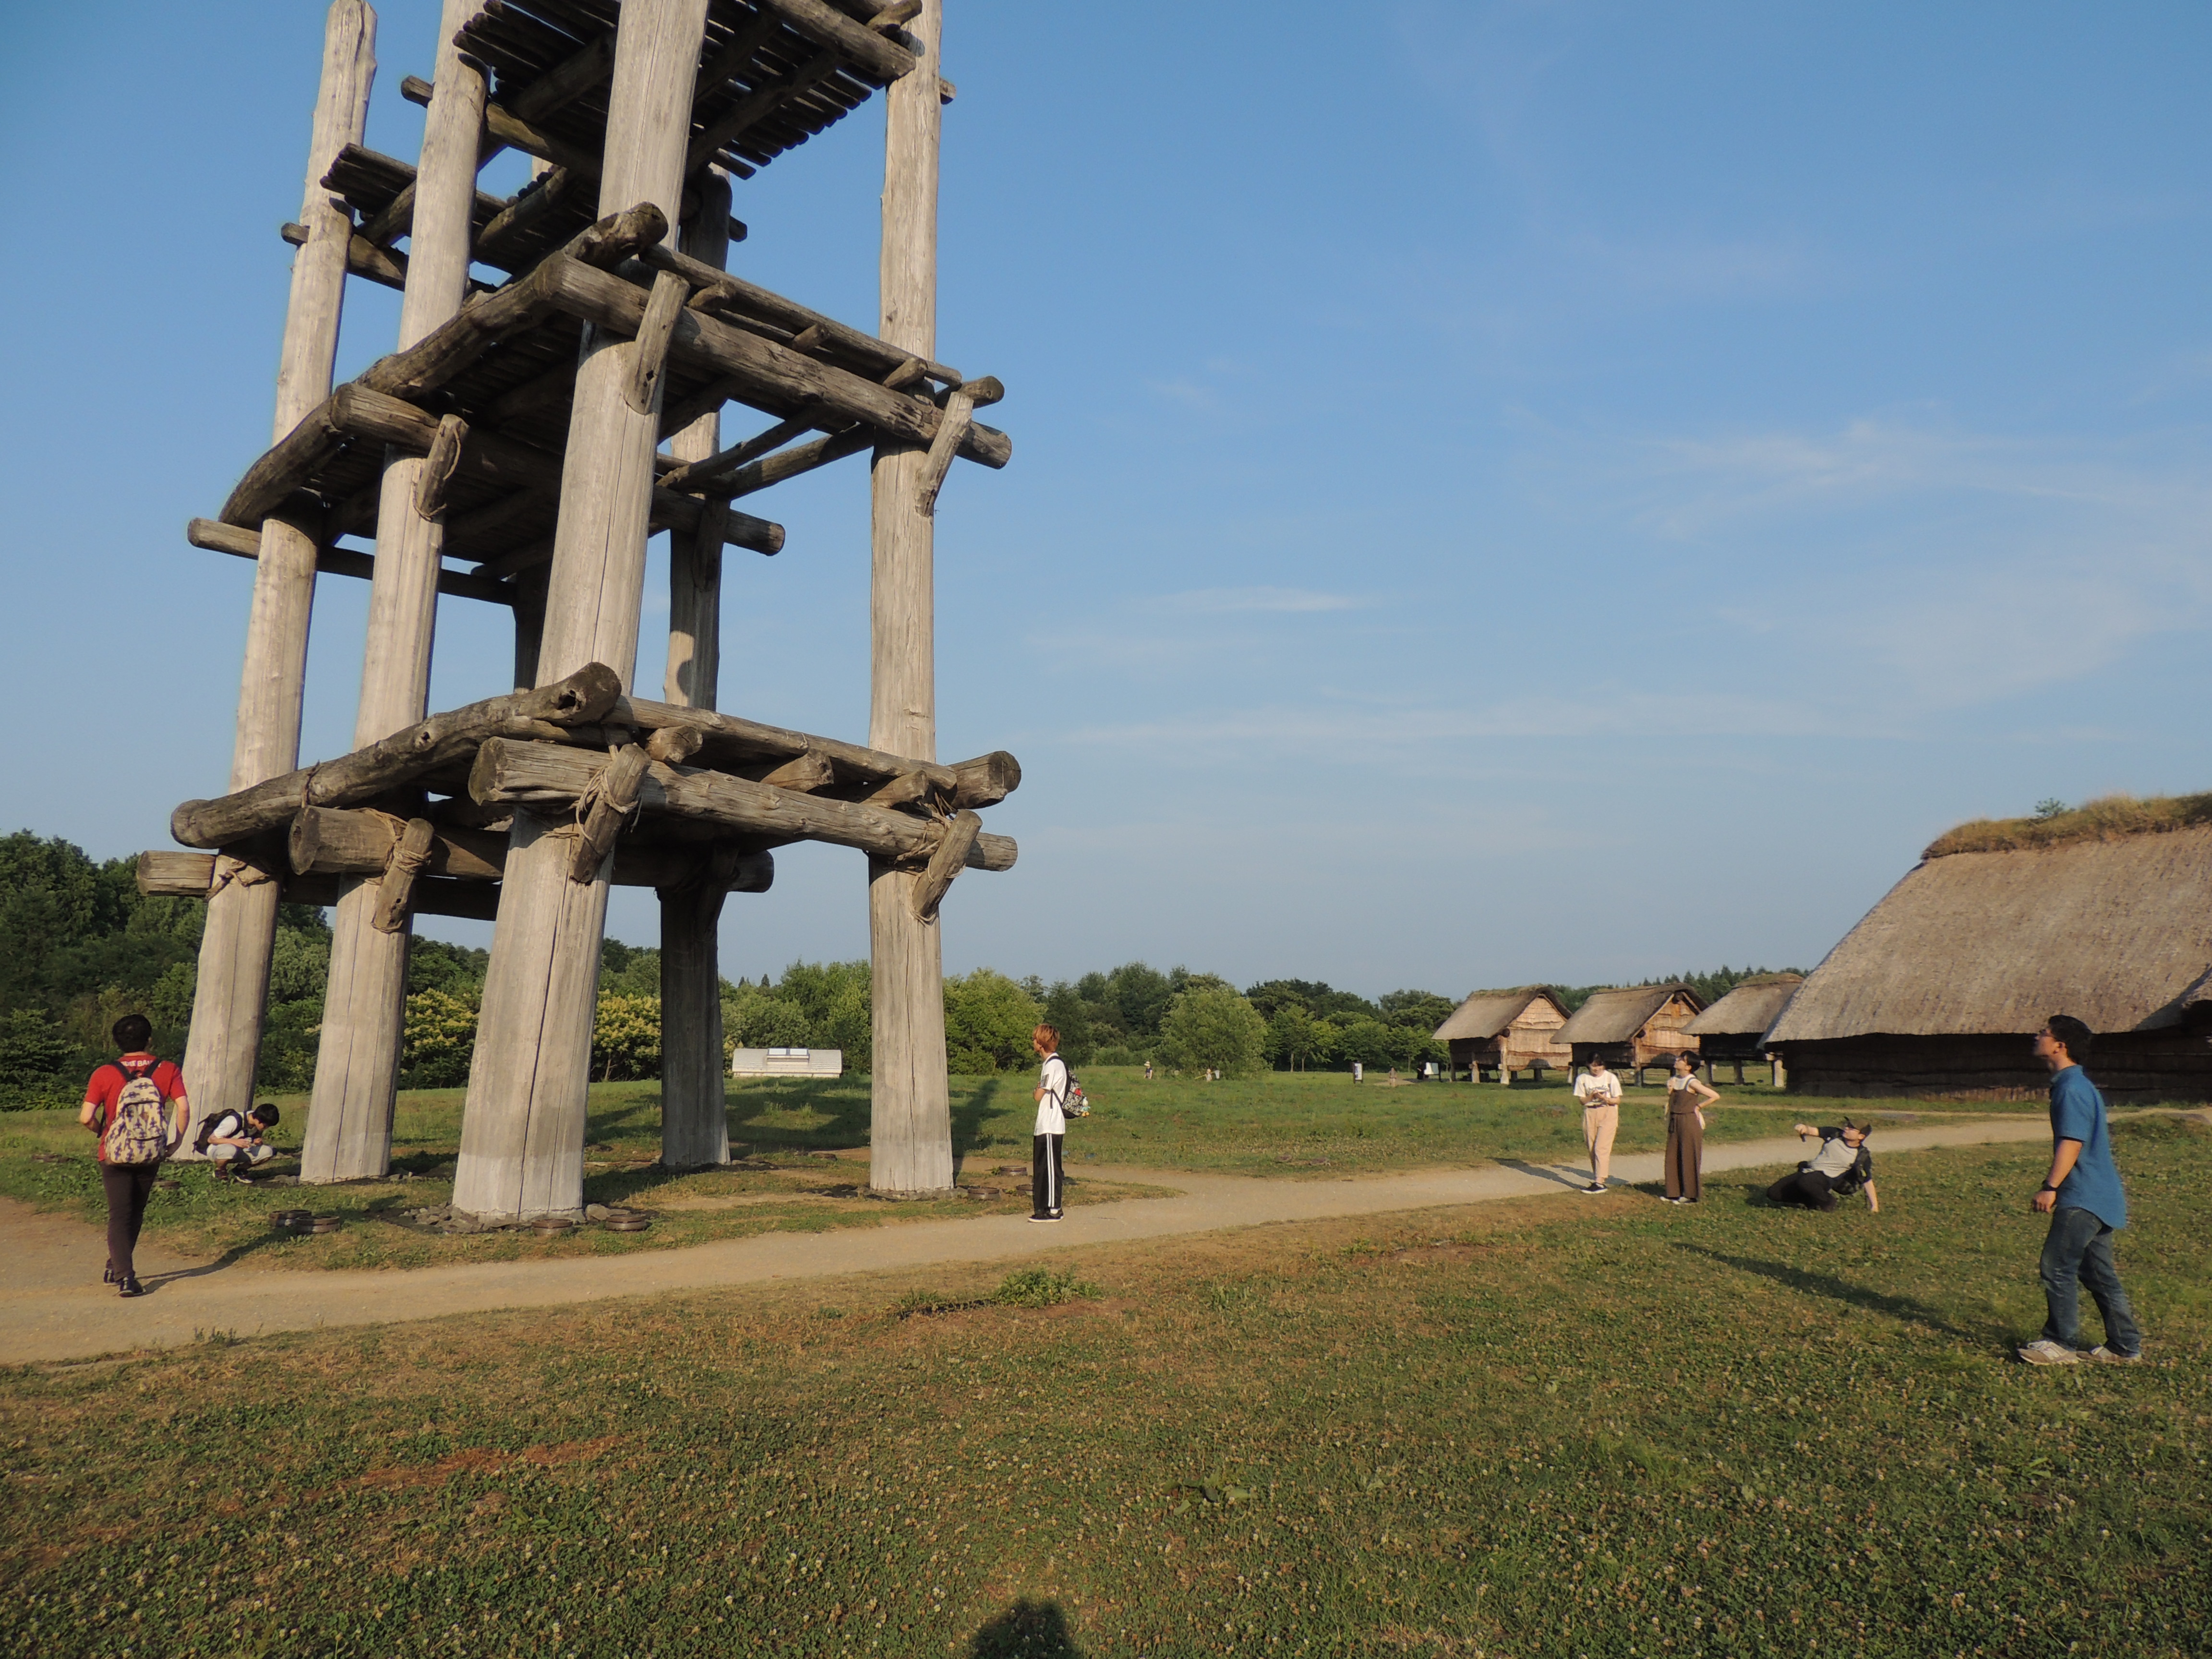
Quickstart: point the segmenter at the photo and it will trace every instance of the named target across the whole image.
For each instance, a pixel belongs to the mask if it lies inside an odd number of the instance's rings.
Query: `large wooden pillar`
[[[330,394],[353,226],[349,215],[319,183],[340,149],[362,138],[374,67],[375,14],[362,0],[335,0],[329,10],[301,219],[307,234],[295,258],[278,375],[273,432],[279,441]],[[208,905],[184,1073],[197,1117],[248,1107],[252,1101],[281,887],[274,874],[250,867],[214,892]],[[302,696],[320,526],[271,519],[264,523],[245,653],[230,787],[238,791],[295,768],[298,760]]]
[[[918,876],[872,859],[869,873],[872,1024],[871,1183],[878,1193],[925,1196],[950,1190],[953,1180],[939,933],[915,915],[912,895]],[[933,657],[933,529],[921,500],[927,452],[919,447],[882,446],[875,450],[872,477],[872,747],[929,761],[936,758]],[[925,360],[934,356],[941,0],[926,0],[921,12],[904,26],[917,48],[917,69],[889,86],[880,267],[881,337]]]
[[[611,852],[592,882],[571,882],[568,868],[575,842],[553,822],[517,810],[471,1066],[453,1202],[464,1212],[514,1217],[579,1210],[592,1030]],[[541,686],[595,660],[612,667],[627,689],[634,681],[660,393],[657,379],[642,410],[629,400],[635,347],[587,328],[580,349],[538,670]],[[599,200],[604,213],[651,201],[676,225],[707,0],[627,0],[617,33]]]
[[[662,1163],[672,1170],[725,1164],[729,1161],[717,933],[726,885],[710,878],[659,890],[661,923]],[[695,536],[672,531],[670,544],[670,632],[662,699],[679,706],[714,709],[718,694],[724,511],[709,505]],[[684,252],[720,270],[727,262],[730,186],[726,176],[711,168],[696,179],[700,213],[683,235]],[[704,459],[720,449],[720,415],[709,412],[672,436],[669,453],[684,460]]]
[[[328,990],[301,1166],[301,1179],[312,1182],[383,1176],[388,1170],[393,1110],[404,1032],[404,987],[410,924],[386,933],[373,925],[382,880],[374,877],[347,879],[337,903]],[[455,46],[453,40],[485,0],[444,0],[416,190],[398,348],[404,351],[458,313],[467,295],[474,198],[487,94],[483,70]],[[425,518],[417,506],[427,461],[388,453],[381,484],[367,646],[353,747],[362,748],[426,718],[443,533],[441,518]]]

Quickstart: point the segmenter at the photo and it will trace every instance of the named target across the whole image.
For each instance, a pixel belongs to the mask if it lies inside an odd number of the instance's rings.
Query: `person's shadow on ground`
[[[1730,1255],[1692,1243],[1676,1241],[1671,1248],[1780,1283],[1802,1293],[1836,1301],[1865,1310],[1882,1314],[1902,1322],[1921,1324],[1962,1340],[1977,1341],[1988,1334],[1961,1330],[1938,1310],[1911,1297],[1891,1294],[1786,1263]]]
[[[1071,1638],[1065,1616],[1055,1602],[1023,1600],[980,1628],[971,1644],[971,1659],[1082,1659],[1081,1652]]]

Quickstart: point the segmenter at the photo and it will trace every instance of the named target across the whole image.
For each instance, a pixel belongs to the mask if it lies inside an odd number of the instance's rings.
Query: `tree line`
[[[945,981],[948,1064],[961,1074],[1028,1068],[1030,1030],[1044,1021],[1060,1029],[1062,1051],[1073,1066],[1140,1064],[1226,1073],[1441,1064],[1446,1049],[1431,1036],[1456,1002],[1431,990],[1399,989],[1372,1000],[1318,981],[1277,978],[1240,989],[1218,974],[1133,963],[1051,982],[982,968]],[[0,1109],[70,1105],[90,1068],[109,1056],[108,1029],[125,1011],[143,1012],[154,1021],[157,1051],[181,1057],[189,1025],[205,907],[200,901],[139,895],[131,857],[96,863],[70,842],[22,831],[0,839]],[[869,965],[865,962],[791,963],[780,979],[724,981],[725,1047],[840,1048],[849,1071],[866,1073],[872,1061]],[[465,1084],[489,952],[418,938],[410,944],[402,1086],[449,1087]],[[281,906],[258,1085],[271,1091],[301,1092],[312,1086],[331,948],[330,925],[319,908]],[[657,1077],[659,1066],[659,951],[611,939],[605,942],[592,1048],[593,1076],[610,1080]],[[1710,1001],[1752,969],[1684,976]],[[1599,987],[1559,988],[1571,1009]]]

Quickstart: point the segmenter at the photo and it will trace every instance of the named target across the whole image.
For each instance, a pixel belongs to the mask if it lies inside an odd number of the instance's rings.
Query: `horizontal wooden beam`
[[[927,399],[902,394],[836,366],[820,362],[697,312],[686,310],[678,319],[669,347],[671,359],[699,373],[729,378],[743,400],[783,416],[817,404],[825,416],[871,427],[890,440],[927,447],[947,416]],[[583,320],[623,337],[635,337],[644,317],[647,290],[577,259],[556,258],[545,261],[528,281],[545,277],[551,303]],[[959,453],[990,467],[1003,467],[1012,457],[1012,442],[1006,434],[978,422],[969,425]]]
[[[406,256],[374,243],[356,231],[351,237],[348,251],[349,272],[384,287],[404,290],[407,265]],[[280,226],[281,239],[294,246],[303,246],[308,237],[305,226],[289,222]],[[486,285],[474,283],[473,286],[481,292]]]
[[[885,780],[920,770],[948,793],[958,787],[959,777],[954,768],[933,763],[925,763],[836,739],[751,721],[732,714],[624,696],[605,718],[608,725],[632,726],[641,731],[688,730],[697,732],[714,754],[727,758],[792,759],[811,752],[823,756],[848,776]]]
[[[835,50],[848,64],[879,87],[914,71],[917,62],[912,52],[838,12],[823,0],[758,0],[760,10],[776,14],[798,32],[821,46]]]
[[[619,679],[607,665],[592,662],[554,684],[497,697],[437,715],[343,757],[285,775],[221,798],[184,802],[171,816],[172,836],[184,846],[208,848],[233,845],[290,823],[298,811],[309,805],[356,806],[446,767],[467,763],[487,736],[500,733],[540,736],[602,720],[623,695]]]
[[[948,831],[939,821],[890,810],[799,793],[715,771],[674,768],[648,762],[637,801],[647,815],[666,815],[773,841],[817,840],[854,848],[879,858],[918,864],[927,860]],[[469,795],[480,805],[510,804],[541,810],[570,806],[612,762],[608,753],[547,742],[493,738],[482,744],[470,775]],[[1001,871],[1012,867],[1018,852],[1012,838],[981,834],[965,857],[968,866]]]
[[[197,517],[187,523],[187,540],[191,545],[254,561],[259,557],[261,532]],[[436,586],[441,593],[511,606],[516,602],[513,588],[504,582],[477,574],[441,570]],[[374,580],[374,558],[366,552],[326,546],[318,550],[316,568],[319,574]]]
[[[137,874],[138,890],[145,895],[205,898],[213,879],[216,854],[158,851],[141,854]],[[499,894],[498,884],[425,877],[416,878],[409,899],[410,912],[485,921],[495,920]],[[343,878],[335,873],[290,874],[282,878],[283,900],[323,908],[337,902]]]
[[[374,875],[380,872],[406,821],[392,814],[370,809],[343,810],[307,808],[295,817],[286,842],[290,868],[295,874]],[[617,842],[612,880],[618,885],[659,887],[680,885],[698,877],[713,861],[724,844],[713,842],[654,842],[628,835]],[[484,883],[501,878],[510,840],[505,832],[440,825],[431,841],[426,874]],[[739,848],[721,860],[731,871],[725,891],[744,893],[766,892],[774,882],[774,860],[769,851]],[[212,854],[167,856],[213,859]]]

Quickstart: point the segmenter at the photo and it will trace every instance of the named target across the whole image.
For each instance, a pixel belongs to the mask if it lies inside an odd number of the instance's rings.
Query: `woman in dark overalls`
[[[1676,1055],[1668,1085],[1668,1127],[1664,1160],[1666,1202],[1691,1205],[1699,1201],[1704,1119],[1702,1105],[1719,1100],[1718,1094],[1697,1076],[1698,1055],[1685,1053]]]

